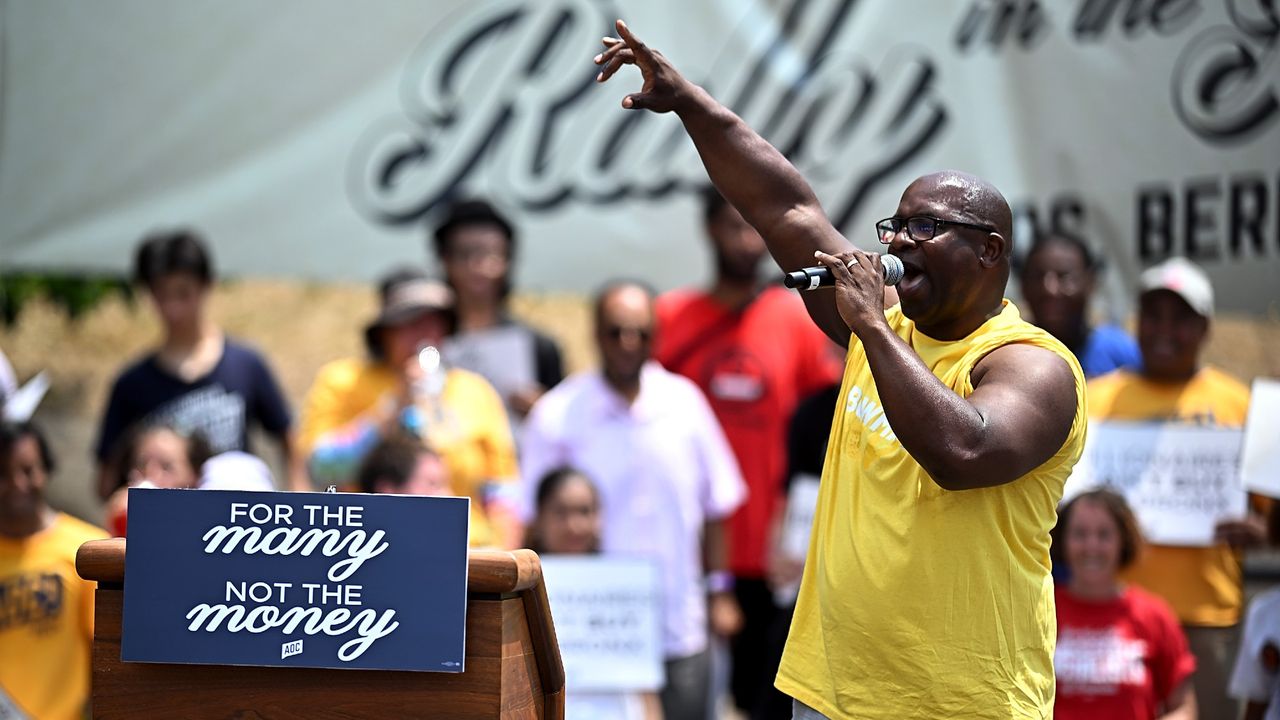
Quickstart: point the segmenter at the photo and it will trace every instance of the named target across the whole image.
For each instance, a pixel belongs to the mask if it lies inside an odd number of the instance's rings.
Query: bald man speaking
[[[832,226],[808,184],[781,154],[706,91],[685,79],[662,54],[641,43],[621,21],[596,60],[603,83],[627,63],[640,67],[643,89],[622,99],[623,108],[677,113],[717,188],[763,236],[773,257],[786,272],[820,261],[837,278],[835,287],[804,294],[812,320],[848,350],[840,400],[832,427],[802,586],[776,685],[795,699],[795,718],[1000,718],[1050,718],[1053,708],[1055,619],[1048,536],[1066,477],[1080,455],[1085,434],[1084,378],[1073,354],[1053,337],[1022,320],[1003,292],[1010,272],[1013,221],[1006,201],[992,185],[962,172],[926,174],[908,185],[893,215],[876,224],[876,237],[906,268],[896,293],[884,286],[880,256],[857,249]]]

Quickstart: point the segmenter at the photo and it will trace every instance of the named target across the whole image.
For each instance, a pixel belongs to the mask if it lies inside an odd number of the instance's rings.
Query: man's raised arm
[[[604,38],[605,50],[594,59],[602,68],[597,81],[605,82],[625,64],[633,64],[640,68],[644,81],[640,92],[627,95],[622,102],[624,108],[676,113],[693,142],[715,187],[763,237],[773,258],[786,272],[815,264],[814,253],[817,249],[833,255],[850,249],[850,244],[830,223],[809,185],[787,159],[736,115],[714,99],[708,92],[683,77],[662,54],[640,42],[620,19],[616,26],[621,39]],[[812,319],[835,341],[845,346],[851,333],[836,311],[833,292],[805,292],[804,299]]]

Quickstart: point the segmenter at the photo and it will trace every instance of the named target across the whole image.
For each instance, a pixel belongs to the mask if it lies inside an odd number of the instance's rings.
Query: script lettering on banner
[[[612,692],[655,691],[665,684],[659,614],[660,590],[657,569],[653,562],[638,558],[548,555],[540,558],[565,671],[568,692]]]
[[[677,115],[624,111],[620,99],[641,86],[634,67],[602,87],[591,59],[619,16],[789,158],[812,186],[829,219],[856,245],[878,248],[870,224],[893,212],[907,183],[923,172],[955,167],[983,176],[1008,193],[1021,249],[1045,232],[1079,239],[1108,262],[1099,289],[1112,320],[1129,315],[1140,271],[1173,255],[1201,264],[1216,286],[1218,308],[1265,315],[1280,271],[1280,21],[1275,0],[775,0],[770,2],[622,3],[593,0],[454,0],[369,6],[329,1],[316,5],[300,38],[287,3],[214,2],[195,11],[186,3],[84,3],[76,14],[59,13],[56,3],[9,3],[5,17],[10,43],[1,185],[0,250],[6,269],[126,272],[134,244],[157,222],[190,223],[217,244],[219,268],[236,275],[368,281],[393,263],[421,259],[424,228],[436,224],[452,198],[486,196],[508,212],[520,235],[519,287],[526,290],[589,292],[603,268],[624,269],[664,289],[699,282],[708,270],[693,194],[709,184],[706,172]],[[201,105],[166,132],[138,133],[156,100],[195,83]],[[211,28],[236,38],[236,62],[226,62],[222,48]],[[333,47],[361,47],[357,62],[335,56]],[[121,68],[146,68],[124,84],[112,81]],[[61,103],[47,88],[76,88]]]
[[[1084,454],[1064,488],[1064,501],[1094,487],[1108,487],[1122,494],[1135,512],[1146,540],[1155,544],[1185,546],[1208,546],[1214,543],[1214,527],[1220,520],[1243,517],[1247,510],[1247,496],[1239,475],[1242,440],[1241,430],[1160,423],[1099,422],[1091,424]]]
[[[124,591],[122,660],[143,662],[462,672],[464,656],[469,499],[381,495],[138,489],[130,489],[130,516]]]
[[[411,57],[401,84],[401,112],[375,123],[357,142],[349,163],[347,188],[354,208],[373,221],[391,225],[418,222],[454,195],[479,188],[531,212],[545,213],[571,202],[605,207],[632,198],[657,198],[705,187],[706,173],[675,118],[619,111],[615,95],[600,90],[594,80],[598,68],[583,62],[584,48],[594,52],[601,36],[610,33],[619,9],[588,0],[495,0],[472,5],[433,31]],[[937,67],[916,48],[903,48],[889,61],[875,67],[840,43],[853,28],[855,0],[812,3],[796,0],[785,6],[786,23],[756,22],[740,41],[726,45],[700,80],[802,168],[831,201],[829,210],[836,225],[845,225],[887,174],[928,147],[948,123],[936,83]]]

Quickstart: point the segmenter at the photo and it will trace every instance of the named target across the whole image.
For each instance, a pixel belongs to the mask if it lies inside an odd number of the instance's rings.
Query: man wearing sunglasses
[[[1010,270],[1012,222],[1008,203],[992,185],[965,173],[943,172],[920,177],[907,187],[893,216],[876,223],[877,240],[904,263],[905,274],[896,292],[884,286],[880,255],[856,249],[831,225],[809,186],[784,157],[709,94],[680,75],[665,57],[644,45],[619,21],[619,39],[605,38],[598,80],[605,81],[627,63],[640,67],[643,89],[624,98],[623,108],[677,113],[717,188],[763,236],[775,260],[788,272],[819,261],[831,270],[837,286],[804,295],[809,314],[828,335],[849,348],[799,598],[776,686],[794,698],[796,718],[1049,718],[1053,707],[1054,602],[1047,548],[1064,482],[1082,449],[1085,431],[1084,378],[1071,352],[1047,333],[1025,322],[1003,296]]]

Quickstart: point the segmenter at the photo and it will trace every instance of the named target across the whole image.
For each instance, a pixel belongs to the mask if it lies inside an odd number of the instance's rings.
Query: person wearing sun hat
[[[515,548],[522,536],[515,509],[514,481],[518,476],[514,445],[502,400],[488,382],[475,373],[442,365],[437,350],[455,327],[453,292],[442,283],[429,279],[416,270],[406,269],[387,274],[379,285],[380,311],[363,330],[369,356],[336,360],[322,367],[306,396],[301,419],[300,444],[315,486],[351,484],[363,456],[385,436],[406,431],[420,436],[443,457],[455,495],[472,497],[471,545]]]
[[[1197,265],[1177,256],[1142,272],[1139,281],[1138,341],[1143,361],[1141,370],[1119,370],[1088,382],[1088,404],[1091,421],[1111,421],[1188,424],[1240,429],[1245,424],[1250,392],[1241,381],[1201,361],[1214,313],[1214,292],[1209,279]],[[1266,542],[1266,498],[1250,496],[1250,510],[1244,518],[1225,520],[1216,525],[1216,544],[1209,547],[1177,547],[1152,544],[1126,574],[1126,579],[1169,602],[1183,626],[1199,668],[1193,677],[1195,693],[1203,717],[1234,717],[1234,702],[1226,696],[1227,677],[1234,654],[1232,647],[1242,607],[1241,549]]]

